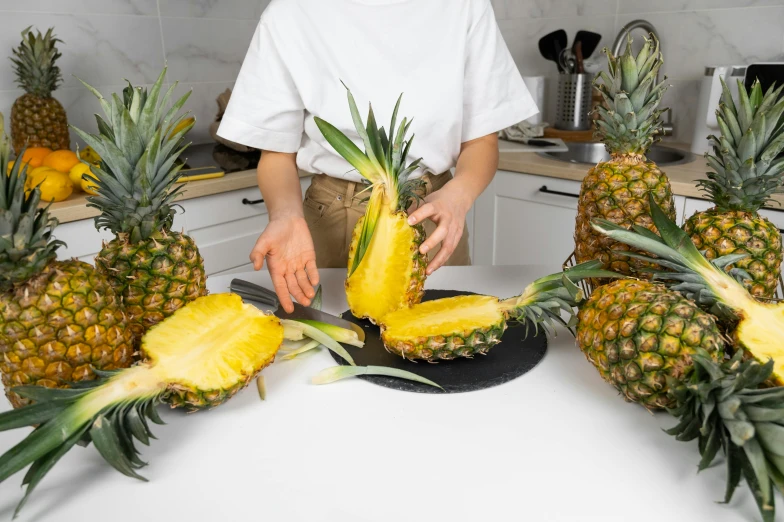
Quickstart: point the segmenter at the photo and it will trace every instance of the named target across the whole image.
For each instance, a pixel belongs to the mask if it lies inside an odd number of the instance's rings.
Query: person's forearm
[[[304,217],[301,188],[298,173],[295,154],[263,151],[257,169],[257,176],[258,184],[268,210],[271,220],[284,217]]]
[[[455,170],[454,178],[450,183],[460,186],[460,193],[466,197],[469,208],[480,194],[485,190],[492,180],[497,170],[499,155],[497,133],[489,135],[466,142],[461,145],[461,150]]]

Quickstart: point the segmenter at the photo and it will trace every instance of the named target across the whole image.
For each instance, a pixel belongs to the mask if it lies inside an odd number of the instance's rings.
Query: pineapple
[[[15,408],[30,402],[8,389],[12,386],[33,385],[52,387],[67,387],[71,383],[95,378],[94,368],[107,370],[127,367],[133,362],[133,342],[120,301],[106,277],[79,260],[56,261],[56,250],[64,244],[51,236],[58,222],[48,214],[48,208],[39,208],[40,188],[24,191],[27,174],[23,163],[17,161],[9,171],[10,141],[3,131],[3,118],[0,113],[0,171],[9,174],[0,176],[0,354],[0,370],[8,399]]]
[[[708,175],[708,179],[698,182],[716,206],[703,212],[698,212],[687,219],[684,229],[698,248],[710,259],[734,253],[744,253],[749,255],[732,266],[746,270],[751,277],[744,283],[752,295],[761,298],[774,298],[779,278],[782,259],[782,245],[780,231],[769,221],[756,212],[770,200],[773,193],[780,192],[784,175],[784,161],[775,159],[784,148],[784,123],[781,119],[784,108],[784,97],[779,98],[784,86],[775,89],[771,87],[764,96],[759,81],[755,82],[750,92],[746,92],[742,82],[738,81],[739,101],[735,103],[727,86],[722,80],[723,93],[717,115],[721,131],[721,137],[710,136],[714,153],[705,155],[712,170]]]
[[[388,138],[383,126],[379,130],[371,105],[365,127],[349,89],[347,95],[356,130],[364,143],[364,153],[347,137],[331,124],[317,117],[315,121],[328,143],[371,183],[369,200],[365,214],[358,222],[353,231],[348,260],[348,276],[345,283],[347,300],[352,314],[359,318],[367,318],[376,323],[389,312],[421,302],[426,275],[427,257],[419,252],[419,247],[426,237],[422,225],[408,225],[406,209],[417,196],[417,192],[421,187],[421,181],[408,179],[409,175],[419,166],[420,158],[406,165],[406,160],[413,138],[405,140],[411,121],[404,118],[396,130],[395,125],[401,98],[397,100],[391,120]]]
[[[116,95],[107,101],[92,87],[84,83],[99,99],[108,121],[97,115],[99,134],[93,135],[79,129],[74,130],[101,158],[101,165],[91,165],[97,195],[88,197],[88,205],[99,209],[101,213],[96,219],[96,228],[110,229],[117,237],[105,245],[95,260],[97,268],[110,278],[115,289],[123,298],[133,332],[137,339],[150,327],[158,323],[189,302],[206,294],[206,278],[202,258],[194,241],[187,235],[171,230],[174,214],[173,201],[182,188],[175,186],[182,166],[174,163],[187,145],[183,145],[181,138],[194,124],[181,125],[189,114],[177,115],[190,93],[177,100],[167,112],[166,107],[177,84],[173,84],[161,99],[161,91],[166,72],[165,68],[150,91],[128,85],[121,98]]]
[[[100,372],[102,379],[71,390],[52,390],[36,387],[20,387],[16,392],[37,402],[33,405],[0,415],[0,431],[31,425],[40,425],[30,435],[0,457],[0,482],[32,463],[24,481],[28,489],[17,509],[17,514],[32,491],[57,460],[79,442],[92,442],[103,458],[116,469],[127,476],[141,479],[137,472],[144,464],[139,458],[134,439],[146,445],[153,439],[147,420],[161,424],[156,408],[161,402],[191,410],[215,407],[227,400],[250,382],[261,370],[272,362],[287,333],[287,322],[262,312],[233,294],[217,294],[198,298],[176,312],[166,320],[149,330],[141,344],[146,359],[136,366],[115,372]],[[300,337],[304,330],[292,328]]]
[[[541,278],[529,285],[521,295],[503,300],[491,296],[479,295],[468,295],[429,301],[392,312],[383,317],[380,329],[383,343],[387,350],[408,359],[423,359],[431,362],[485,354],[495,345],[499,343],[509,321],[527,321],[536,328],[540,325],[547,331],[554,322],[565,324],[561,318],[561,312],[572,314],[573,308],[583,297],[573,282],[592,277],[614,277],[612,273],[597,269],[601,262],[591,261],[574,267],[566,271]]]
[[[775,518],[773,487],[781,488],[784,471],[784,440],[781,424],[784,414],[784,303],[763,303],[754,298],[742,284],[750,275],[736,264],[747,254],[736,253],[709,260],[702,256],[687,235],[672,222],[651,198],[649,205],[660,237],[641,227],[631,231],[605,220],[598,220],[593,224],[597,231],[647,254],[630,253],[644,262],[657,262],[670,269],[653,272],[654,278],[663,280],[670,289],[645,281],[621,281],[599,288],[579,314],[578,343],[605,378],[612,382],[630,399],[650,407],[665,406],[680,422],[667,432],[684,441],[699,439],[700,471],[711,465],[719,451],[723,448],[727,463],[727,485],[724,501],[729,503],[742,475],[752,490],[764,522],[773,522]],[[730,361],[725,360],[714,318],[698,311],[697,306],[708,309],[733,327],[731,334],[732,347],[736,352]],[[727,274],[725,267],[736,265]]]
[[[11,117],[11,132],[14,149],[19,156],[23,147],[45,147],[55,150],[70,148],[70,138],[66,113],[63,107],[52,95],[62,80],[61,71],[55,63],[61,56],[55,44],[63,42],[54,36],[52,27],[43,35],[38,31],[34,34],[29,27],[22,32],[22,41],[17,49],[13,49],[12,59],[18,84],[25,92],[12,106]]]
[[[610,75],[602,71],[595,84],[607,107],[597,106],[596,137],[603,141],[611,156],[609,161],[600,163],[591,169],[583,180],[579,197],[575,233],[575,256],[578,263],[599,258],[606,268],[628,275],[649,265],[624,254],[628,247],[593,231],[590,221],[601,217],[628,229],[635,225],[655,230],[649,214],[648,195],[652,194],[656,202],[663,207],[668,216],[675,218],[674,200],[668,178],[655,164],[646,160],[645,155],[661,128],[659,103],[667,87],[664,83],[654,84],[656,75],[663,62],[657,39],[652,36],[645,43],[637,56],[633,54],[630,38],[623,56],[615,57],[608,53]]]
[[[577,342],[582,351],[598,370],[604,380],[612,384],[630,401],[640,403],[651,409],[674,407],[674,399],[668,395],[667,378],[683,380],[692,369],[692,356],[701,349],[717,360],[724,346],[720,332],[713,318],[693,303],[676,292],[667,290],[662,284],[627,279],[613,282],[597,288],[578,313]]]

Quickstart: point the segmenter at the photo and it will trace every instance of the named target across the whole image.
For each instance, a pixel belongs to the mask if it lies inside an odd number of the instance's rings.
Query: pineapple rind
[[[703,212],[698,212],[688,218],[684,226],[684,231],[688,234],[695,245],[709,259],[715,259],[724,255],[747,253],[748,257],[726,267],[727,271],[735,267],[745,269],[753,278],[743,283],[746,288],[753,296],[761,298],[774,298],[779,279],[781,264],[783,260],[781,235],[777,227],[765,218],[756,213],[737,210],[722,211],[715,207]]]
[[[18,153],[25,147],[45,147],[55,150],[68,150],[70,146],[70,136],[66,111],[57,99],[50,97],[43,97],[28,93],[19,97],[12,106],[10,122],[13,139],[13,148]]]
[[[402,309],[389,314],[383,318],[381,328],[381,337],[385,347],[389,351],[411,360],[423,359],[432,362],[484,354],[501,341],[501,337],[507,327],[505,314],[501,309],[497,298],[483,295],[468,295],[425,302],[408,309]],[[446,321],[438,319],[446,316]]]
[[[94,369],[111,370],[129,367],[133,361],[133,337],[119,299],[105,277],[88,264],[77,260],[50,263],[43,272],[26,283],[4,293],[0,293],[0,369],[7,396],[12,405],[17,408],[31,402],[8,390],[10,386],[35,385],[51,387],[68,387],[69,383],[95,379]]]
[[[578,205],[575,233],[575,255],[578,263],[597,259],[602,261],[604,268],[623,274],[645,277],[645,273],[638,273],[641,269],[654,267],[649,263],[631,258],[618,252],[635,250],[594,230],[590,223],[595,219],[606,219],[629,230],[634,225],[641,226],[655,232],[656,228],[650,216],[648,195],[652,194],[656,202],[673,221],[676,215],[672,191],[668,177],[654,163],[621,158],[617,158],[592,167],[583,180]],[[608,281],[602,280],[593,284],[603,284]]]
[[[419,249],[425,238],[424,228],[420,225],[409,226],[406,212],[399,211],[391,214],[391,219],[383,214],[379,219],[374,236],[362,262],[357,269],[345,282],[346,297],[352,314],[359,318],[367,318],[376,325],[388,313],[401,308],[407,308],[420,302],[424,294],[424,285],[426,277],[427,256],[420,253]],[[362,216],[354,228],[349,251],[348,266],[352,266],[365,216]],[[381,291],[376,291],[378,280],[384,273],[391,278]],[[406,261],[404,270],[386,271],[387,265],[403,263],[404,255]],[[389,224],[389,229],[395,237],[390,241],[383,241],[384,224]],[[381,256],[374,255],[379,245],[384,251],[379,250]],[[394,252],[388,252],[391,244]]]
[[[158,231],[147,240],[135,244],[128,241],[126,236],[121,235],[106,244],[94,261],[99,271],[109,277],[116,292],[122,296],[131,329],[138,341],[148,328],[160,322],[191,301],[207,293],[203,260],[193,239],[182,233]]]
[[[693,369],[692,357],[701,347],[715,359],[724,354],[722,336],[713,318],[677,292],[667,290],[664,286],[644,281],[626,279],[617,281],[597,288],[578,313],[577,343],[587,358],[597,368],[603,379],[618,389],[628,401],[639,403],[650,409],[669,408],[676,404],[669,394],[668,376],[683,381]]]

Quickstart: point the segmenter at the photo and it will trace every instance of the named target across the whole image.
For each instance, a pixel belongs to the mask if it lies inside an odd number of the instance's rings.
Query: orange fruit
[[[94,183],[83,178],[80,184],[82,190],[86,193],[90,195],[97,195],[97,187]],[[97,179],[95,175],[90,172],[86,172],[86,178]]]
[[[73,185],[67,173],[62,172],[46,167],[40,167],[33,170],[32,179],[29,189],[31,189],[37,186],[41,189],[41,202],[58,202],[67,199],[73,191]]]
[[[42,166],[50,167],[61,172],[68,173],[76,164],[80,163],[79,157],[77,156],[75,152],[68,150],[57,150],[44,157],[42,161]]]
[[[44,147],[34,147],[26,149],[22,157],[22,161],[28,163],[30,167],[35,168],[41,166],[45,157],[52,153],[51,149]]]

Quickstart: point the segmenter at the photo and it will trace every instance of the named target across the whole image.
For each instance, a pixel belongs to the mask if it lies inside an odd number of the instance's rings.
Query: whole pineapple
[[[53,36],[51,27],[44,36],[38,31],[34,34],[29,27],[22,32],[22,41],[17,49],[13,49],[12,59],[18,84],[26,92],[12,105],[11,118],[11,132],[14,149],[18,155],[23,147],[47,147],[53,150],[70,148],[70,138],[66,113],[61,104],[51,94],[62,81],[61,71],[55,63],[61,55],[56,46],[61,40]]]
[[[776,226],[758,214],[758,210],[770,200],[773,193],[781,192],[784,175],[784,160],[775,160],[784,148],[784,97],[780,97],[783,87],[772,87],[763,95],[759,81],[755,82],[748,94],[742,82],[738,82],[739,98],[737,106],[727,86],[722,80],[723,95],[716,113],[722,135],[708,137],[713,146],[713,154],[705,154],[712,170],[699,183],[715,206],[705,211],[696,213],[687,219],[684,228],[696,246],[710,259],[736,253],[745,253],[749,256],[730,266],[744,269],[751,276],[744,284],[754,297],[773,298],[779,280],[782,257],[781,235]]]
[[[72,382],[94,379],[93,369],[105,370],[127,368],[133,361],[133,341],[123,309],[107,278],[88,264],[76,260],[56,261],[56,250],[64,243],[53,239],[52,232],[58,221],[50,216],[47,208],[39,208],[40,190],[36,188],[25,194],[26,170],[21,162],[16,162],[8,175],[0,175],[0,354],[0,371],[7,396],[15,408],[30,402],[8,389],[14,385],[38,385],[50,387],[66,387]],[[7,173],[11,143],[3,131],[3,119],[0,113],[0,172]]]
[[[88,197],[88,205],[100,210],[102,214],[95,218],[97,228],[111,230],[117,237],[105,245],[95,261],[99,271],[109,276],[114,288],[123,298],[133,331],[138,340],[147,329],[161,321],[189,302],[207,293],[203,260],[194,241],[187,235],[171,230],[174,214],[173,201],[181,189],[174,187],[183,165],[174,163],[186,147],[181,138],[194,124],[179,125],[188,117],[188,113],[177,115],[190,93],[185,94],[167,110],[168,103],[177,84],[173,84],[163,96],[161,91],[166,71],[164,70],[150,90],[130,86],[125,89],[122,98],[116,95],[107,101],[92,87],[85,84],[99,99],[108,120],[97,116],[99,135],[93,135],[79,129],[73,130],[102,157],[101,166],[90,166],[96,179],[97,195]]]
[[[597,164],[586,174],[581,186],[575,232],[575,255],[578,263],[599,258],[605,267],[624,274],[630,274],[649,265],[616,251],[630,250],[628,247],[594,231],[590,224],[593,219],[603,218],[626,228],[636,225],[655,230],[650,217],[648,194],[652,194],[655,200],[671,218],[675,217],[674,199],[668,178],[654,163],[647,161],[645,155],[661,128],[659,103],[668,86],[663,83],[655,84],[656,75],[663,62],[657,39],[652,35],[646,41],[638,55],[634,56],[630,38],[623,56],[616,57],[608,52],[609,74],[601,72],[596,85],[607,107],[597,106],[596,136],[604,142],[611,156],[611,160]]]

